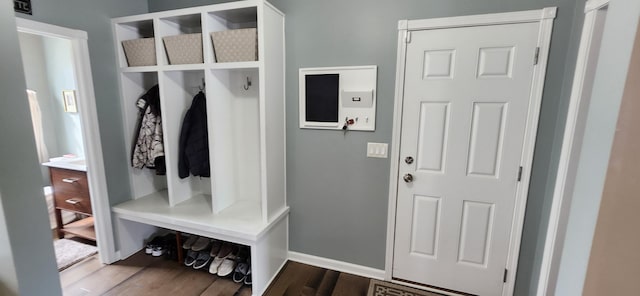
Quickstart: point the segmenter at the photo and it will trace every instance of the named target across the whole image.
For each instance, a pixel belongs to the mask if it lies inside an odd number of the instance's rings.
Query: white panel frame
[[[260,14],[262,16],[261,25],[264,36],[261,45],[264,50],[263,55],[269,58],[263,59],[265,72],[261,79],[261,87],[265,92],[264,100],[260,107],[264,110],[266,127],[264,131],[266,138],[261,143],[265,148],[261,156],[262,182],[262,199],[263,219],[265,223],[271,221],[280,210],[286,206],[286,102],[281,98],[285,97],[286,83],[285,75],[286,63],[285,28],[286,21],[284,13],[265,1]]]
[[[502,294],[504,296],[513,295],[518,261],[527,199],[541,103],[553,25],[557,10],[556,6],[538,10],[441,18],[421,20],[401,20],[398,24],[398,42],[395,98],[390,176],[386,255],[385,266],[385,280],[405,284],[393,279],[393,256],[394,250],[398,179],[400,158],[399,154],[404,92],[406,50],[411,31],[419,30],[491,25],[498,25],[524,23],[539,23],[540,27],[537,44],[540,48],[538,64],[534,68],[534,72],[531,90],[531,95],[521,162],[523,169],[521,182],[517,184],[516,200],[514,208],[514,217],[511,229],[507,264],[505,268],[509,270]],[[430,290],[451,295],[450,293],[423,286],[418,286],[422,289]]]
[[[421,256],[430,257],[433,259],[437,259],[438,255],[438,248],[439,234],[441,215],[441,197],[426,196],[418,195],[413,195],[413,214],[412,223],[410,235],[411,239],[410,248],[410,253],[413,255],[417,255]],[[426,216],[424,215],[418,215],[417,211],[419,210],[418,203],[420,202],[428,202],[435,203],[434,212],[435,210],[435,215],[433,223],[433,234],[431,240],[431,247],[432,251],[431,254],[417,250],[415,238],[416,240],[416,228],[419,223],[415,220],[420,216]]]
[[[446,158],[447,146],[449,135],[450,113],[451,106],[450,102],[430,102],[424,101],[420,103],[420,128],[418,132],[418,142],[419,147],[424,147],[428,145],[424,143],[432,139],[426,139],[424,126],[425,120],[429,120],[431,118],[425,118],[423,112],[428,112],[424,106],[428,104],[433,105],[437,104],[444,106],[442,133],[442,137],[440,141],[440,151],[438,159],[440,163],[438,169],[428,168],[425,167],[423,162],[425,159],[429,160],[429,158],[423,154],[423,150],[419,150],[417,153],[416,171],[444,174],[446,165]],[[433,143],[437,141],[430,141]],[[436,115],[432,117],[438,116]]]
[[[66,39],[71,42],[73,54],[74,75],[77,85],[79,114],[81,123],[84,148],[86,154],[87,174],[91,201],[95,222],[96,235],[98,243],[99,258],[102,263],[111,263],[116,261],[120,258],[116,252],[114,235],[113,231],[106,177],[97,112],[87,39],[88,36],[86,32],[20,18],[16,18],[16,25],[19,32],[27,33],[42,36]]]
[[[377,66],[373,65],[367,66],[331,67],[307,68],[299,68],[299,128],[318,129],[342,130],[345,122],[344,118],[357,120],[353,125],[349,125],[347,130],[356,131],[375,131],[377,97]],[[314,75],[317,74],[339,74],[338,113],[338,120],[336,123],[330,122],[314,122],[306,120],[305,83],[304,75]],[[343,106],[343,91],[372,91],[372,106],[365,108],[348,108]],[[357,86],[343,85],[346,79],[350,84],[354,84]]]
[[[586,2],[584,11],[585,15],[571,93],[564,133],[563,141],[552,202],[539,278],[537,288],[537,295],[542,296],[553,293],[556,283],[561,256],[561,245],[564,234],[562,228],[566,227],[566,221],[570,204],[570,195],[573,190],[572,186],[577,174],[576,170],[571,168],[576,167],[579,160],[578,154],[582,146],[582,139],[576,135],[584,133],[585,122],[578,120],[587,115],[588,108],[584,108],[585,101],[583,95],[593,85],[587,85],[585,81],[589,68],[594,67],[589,60],[595,52],[593,46],[596,41],[595,33],[599,10],[607,9],[609,4],[610,0],[590,0]]]

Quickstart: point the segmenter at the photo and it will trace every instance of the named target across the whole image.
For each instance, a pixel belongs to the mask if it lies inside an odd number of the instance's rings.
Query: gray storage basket
[[[188,64],[203,63],[202,40],[202,33],[195,33],[193,34],[187,34],[163,37],[163,40],[169,62],[169,64],[175,65],[176,64]]]
[[[216,57],[216,62],[230,62],[253,61],[258,61],[257,34],[257,28],[248,28],[246,29],[240,29],[216,32],[212,32],[211,36],[214,48],[214,52]]]
[[[127,61],[129,67],[142,66],[152,66],[157,64],[156,57],[155,38],[151,37],[152,38],[147,38],[137,39],[122,41],[123,47]]]

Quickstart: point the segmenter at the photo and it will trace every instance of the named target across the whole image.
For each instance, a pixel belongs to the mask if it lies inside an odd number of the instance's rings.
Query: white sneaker
[[[232,252],[225,258],[218,269],[218,275],[224,277],[229,275],[233,272],[235,268],[237,263],[236,261],[238,254],[239,250],[239,246],[234,246],[234,248]]]
[[[214,275],[218,273],[219,266],[221,265],[224,260],[224,258],[215,257],[213,259],[209,269],[209,273],[214,274]]]

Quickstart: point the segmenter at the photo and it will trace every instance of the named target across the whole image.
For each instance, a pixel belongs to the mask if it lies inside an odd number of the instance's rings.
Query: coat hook
[[[245,85],[243,85],[244,90],[248,90],[252,84],[252,83],[249,77],[247,75],[246,80],[247,81]]]
[[[205,89],[206,83],[205,85],[205,80],[206,79],[202,78],[202,86],[198,86],[198,87],[200,91],[204,91]]]

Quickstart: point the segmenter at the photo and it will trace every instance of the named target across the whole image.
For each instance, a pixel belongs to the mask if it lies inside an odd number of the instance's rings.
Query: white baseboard
[[[352,274],[375,279],[384,280],[385,274],[384,270],[377,269],[345,262],[301,253],[289,251],[289,260],[320,267],[333,270]]]

